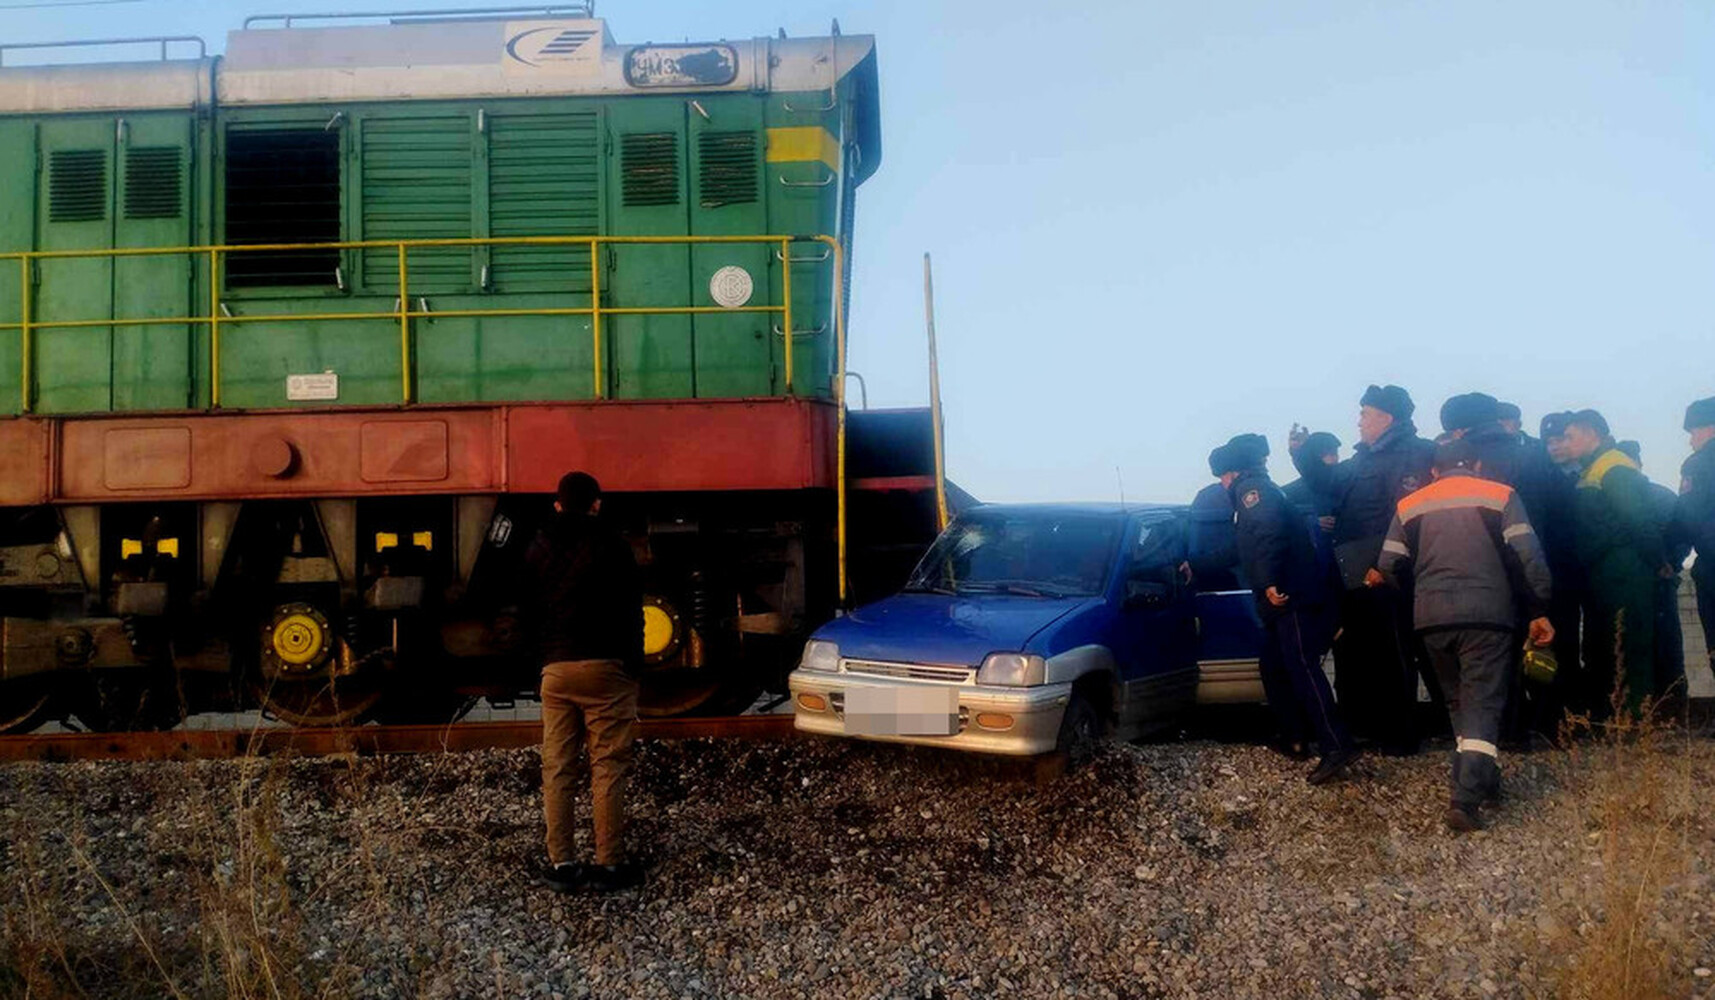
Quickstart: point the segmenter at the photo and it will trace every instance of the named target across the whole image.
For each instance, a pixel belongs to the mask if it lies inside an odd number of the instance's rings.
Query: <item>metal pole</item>
[[[211,408],[219,409],[220,403],[220,296],[219,251],[211,249],[209,253],[210,307],[209,321],[210,339],[210,398]]]
[[[31,412],[33,403],[31,390],[33,359],[33,349],[31,325],[31,284],[32,270],[30,257],[26,255],[20,259],[20,272],[21,282],[20,305],[21,363],[21,412],[27,414]]]
[[[402,387],[403,402],[407,404],[412,403],[410,327],[407,284],[408,273],[407,256],[407,246],[401,242],[398,247],[399,295],[399,317],[401,341]]]
[[[836,469],[838,602],[841,610],[847,606],[849,598],[847,525],[848,521],[847,460],[846,359],[846,334],[843,281],[835,280],[834,285],[834,298],[837,376],[834,385],[837,425]],[[836,275],[843,274],[843,250],[838,241],[830,237],[818,237],[832,248]]]
[[[593,388],[594,398],[599,400],[604,397],[600,296],[599,239],[592,237],[589,242],[591,261],[592,301],[591,305],[593,376]]]
[[[923,260],[926,327],[929,360],[930,406],[931,410],[937,518],[939,529],[945,530],[949,522],[945,471],[944,436],[938,367],[938,354],[935,324],[931,261],[930,254],[926,252]]]
[[[783,322],[784,326],[783,344],[785,357],[784,366],[786,395],[792,395],[794,381],[793,342],[792,293],[790,240],[781,240],[780,257],[782,264],[782,285],[784,308]]]

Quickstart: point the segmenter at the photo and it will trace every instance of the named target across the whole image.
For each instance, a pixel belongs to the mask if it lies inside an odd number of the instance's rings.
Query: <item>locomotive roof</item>
[[[866,77],[864,102],[874,107],[874,39],[863,35],[635,45],[613,43],[603,19],[543,16],[534,18],[412,19],[376,24],[249,26],[230,33],[225,57],[0,68],[0,113],[126,110],[204,106],[213,92],[224,106],[527,96],[734,92],[800,92],[826,90],[853,73]]]

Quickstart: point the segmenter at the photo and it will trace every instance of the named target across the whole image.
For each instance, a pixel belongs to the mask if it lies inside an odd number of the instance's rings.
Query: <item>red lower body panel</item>
[[[564,471],[590,471],[610,492],[832,489],[835,482],[835,408],[829,403],[792,399],[709,401],[618,401],[372,410],[283,411],[108,417],[24,418],[0,421],[0,505],[172,499],[215,499],[444,493],[551,492]]]

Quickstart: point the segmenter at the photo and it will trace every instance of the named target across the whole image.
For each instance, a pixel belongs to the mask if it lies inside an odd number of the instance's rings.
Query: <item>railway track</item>
[[[511,749],[537,745],[541,739],[540,720],[516,722],[473,722],[444,725],[371,725],[327,729],[271,727],[240,730],[176,730],[161,732],[24,734],[0,737],[0,762],[65,762],[83,760],[164,760],[219,759],[272,755],[324,756],[345,754],[426,753],[486,749]],[[639,720],[639,739],[733,738],[782,739],[793,734],[791,714]]]

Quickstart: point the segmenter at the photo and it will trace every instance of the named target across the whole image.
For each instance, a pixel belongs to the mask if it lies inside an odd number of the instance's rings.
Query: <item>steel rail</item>
[[[241,730],[176,730],[159,732],[27,734],[0,736],[0,762],[64,762],[90,760],[161,760],[226,759],[261,756],[315,756],[450,752],[489,749],[516,749],[539,745],[543,736],[540,719],[522,722],[466,722],[447,725],[371,725],[343,728],[272,727]],[[647,718],[639,720],[637,737],[646,740],[713,738],[780,739],[793,737],[793,715],[773,714],[698,718]]]

